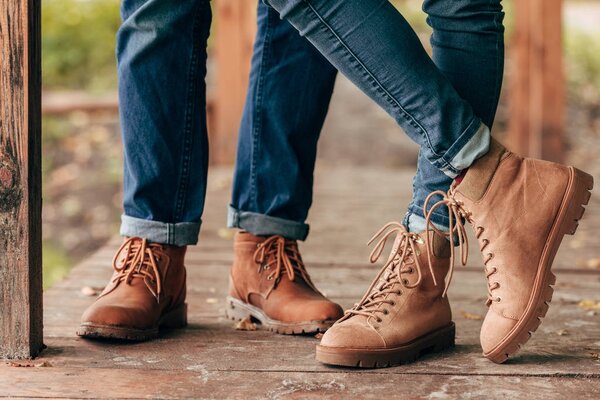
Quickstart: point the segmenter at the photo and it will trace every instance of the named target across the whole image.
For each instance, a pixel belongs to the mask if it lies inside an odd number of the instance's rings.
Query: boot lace
[[[320,293],[309,276],[300,254],[296,241],[286,239],[280,235],[275,235],[258,244],[254,256],[255,263],[259,264],[258,271],[260,273],[267,270],[271,271],[267,276],[267,280],[274,282],[266,295],[267,296],[276,288],[280,281],[283,274],[286,273],[290,281],[294,281],[298,276],[315,292]]]
[[[370,262],[375,263],[380,257],[388,240],[393,236],[399,244],[393,248],[388,260],[383,266],[364,296],[352,309],[346,311],[344,319],[348,318],[352,315],[361,315],[375,318],[377,322],[382,322],[381,318],[377,313],[387,314],[389,310],[379,307],[384,304],[394,307],[395,299],[387,297],[389,294],[402,295],[403,291],[398,286],[408,289],[416,287],[422,282],[421,266],[418,257],[420,253],[416,243],[423,244],[423,239],[416,234],[408,232],[402,224],[395,222],[390,222],[380,229],[367,244],[371,245],[377,238],[380,238],[370,255]],[[417,270],[417,280],[411,284],[402,274],[411,274]]]
[[[126,239],[117,252],[113,260],[112,265],[116,273],[112,279],[112,282],[117,284],[123,282],[130,285],[132,280],[138,278],[142,279],[150,292],[159,301],[162,290],[161,275],[157,263],[162,257],[169,258],[164,252],[162,245],[153,243],[148,243],[146,239],[133,237]],[[121,259],[117,258],[125,251]]]
[[[465,206],[464,202],[460,201],[455,198],[456,186],[453,184],[448,192],[438,191],[433,192],[428,195],[425,201],[424,209],[426,216],[426,226],[439,234],[447,237],[453,245],[454,239],[457,236],[460,257],[462,266],[466,265],[468,256],[468,241],[464,224],[464,220],[472,225],[476,225],[471,213]],[[488,266],[489,262],[493,259],[494,253],[488,252],[484,257],[484,261],[486,277],[488,281],[488,298],[485,305],[489,306],[493,302],[499,302],[500,298],[493,295],[492,291],[501,286],[498,282],[491,282],[491,276],[497,272],[497,268],[492,266]],[[438,229],[431,220],[432,213],[440,206],[446,206],[449,211],[449,231],[445,232]],[[490,244],[490,240],[483,236],[485,228],[481,226],[475,226],[475,233],[480,245],[480,251],[483,253],[487,246]],[[446,278],[446,288],[443,295],[445,295],[453,275],[455,260],[455,253],[454,246],[451,245],[451,263],[449,272]],[[434,204],[428,211],[427,209],[432,197],[439,195],[443,198]],[[428,261],[431,267],[431,262],[432,245],[428,241]]]

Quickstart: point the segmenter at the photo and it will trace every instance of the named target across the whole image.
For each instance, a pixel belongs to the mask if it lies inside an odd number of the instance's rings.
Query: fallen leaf
[[[45,361],[36,363],[34,362],[16,362],[12,361],[14,362],[10,362],[7,364],[11,367],[21,368],[42,367],[50,367],[52,366],[49,362]]]
[[[586,261],[585,265],[587,268],[596,269],[600,269],[600,258],[594,258]]]
[[[463,318],[471,320],[483,320],[483,316],[476,314],[470,313],[465,311],[461,311],[461,314]]]
[[[583,300],[578,303],[578,307],[579,307],[586,310],[600,310],[600,302],[588,299],[584,300]]]
[[[94,296],[98,295],[98,290],[92,287],[88,286],[85,286],[81,288],[81,293],[86,296]]]
[[[256,324],[255,324],[251,321],[251,317],[247,317],[245,318],[236,324],[235,328],[236,330],[251,331],[256,331],[257,329]]]
[[[225,228],[219,228],[217,232],[218,236],[223,239],[233,239],[234,236],[236,231],[237,230]]]
[[[565,329],[561,329],[556,332],[556,334],[560,336],[564,336],[569,335],[569,332]]]
[[[599,359],[600,359],[600,353],[589,353],[593,356],[592,357]]]
[[[323,333],[319,332],[315,334],[315,338],[320,340],[323,336]]]

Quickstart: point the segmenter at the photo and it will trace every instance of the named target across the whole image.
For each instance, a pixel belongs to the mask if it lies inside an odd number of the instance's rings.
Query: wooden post
[[[562,0],[529,0],[514,2],[515,12],[515,29],[512,46],[513,69],[510,90],[511,108],[507,146],[522,155],[563,163],[565,154],[564,132],[565,108],[565,97],[562,43]]]
[[[41,241],[41,67],[40,0],[0,0],[0,251],[0,358],[28,358],[36,356],[42,350],[42,264]]]
[[[211,162],[217,164],[230,164],[234,161],[237,142],[237,136],[248,85],[248,81],[253,44],[256,31],[256,14],[257,2],[246,0],[216,0],[214,4],[216,25],[215,49],[217,58],[217,72],[216,87],[214,132],[210,132]]]

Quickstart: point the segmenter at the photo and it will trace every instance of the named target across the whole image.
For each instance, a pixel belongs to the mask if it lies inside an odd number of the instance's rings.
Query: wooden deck
[[[586,309],[582,306],[598,307],[600,299],[600,269],[591,268],[600,263],[595,232],[600,228],[600,201],[593,197],[577,237],[568,238],[555,263],[558,281],[552,306],[544,323],[520,355],[504,365],[495,365],[482,357],[478,340],[481,318],[485,313],[486,284],[478,253],[471,254],[468,268],[458,268],[450,293],[457,330],[457,347],[451,351],[426,357],[412,364],[388,369],[367,370],[328,368],[314,361],[315,337],[278,336],[264,331],[244,332],[234,330],[231,322],[223,318],[228,269],[232,259],[230,232],[223,229],[230,190],[230,169],[212,169],[201,244],[191,250],[188,257],[190,325],[186,330],[168,333],[154,342],[134,344],[92,342],[76,338],[75,333],[81,313],[94,299],[81,288],[102,288],[111,273],[110,263],[117,239],[74,268],[69,277],[45,293],[45,350],[40,358],[30,362],[0,362],[0,397],[33,398],[192,398],[236,399],[325,398],[337,399],[390,398],[481,398],[573,399],[600,398],[600,310]],[[348,308],[363,294],[378,269],[366,262],[369,250],[364,244],[375,230],[388,220],[400,219],[409,195],[411,172],[376,169],[343,169],[320,164],[314,208],[310,217],[312,233],[301,249],[317,286]]]

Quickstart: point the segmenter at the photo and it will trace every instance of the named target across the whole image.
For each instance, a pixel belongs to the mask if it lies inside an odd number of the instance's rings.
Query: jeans
[[[398,12],[385,0],[339,0],[333,1],[271,0],[271,6],[305,36],[325,57],[318,54],[264,5],[260,5],[259,24],[249,95],[241,131],[230,224],[258,233],[263,229],[300,239],[306,236],[308,229],[304,222],[312,199],[312,178],[317,140],[330,98],[335,72],[325,59],[346,75],[390,114],[411,138],[421,145],[419,168],[415,181],[415,196],[407,215],[422,219],[423,193],[448,187],[452,178],[486,152],[502,74],[502,13],[498,0],[480,1],[453,0],[424,2],[435,32],[432,38],[435,64],[428,57],[415,34]],[[197,243],[204,203],[208,154],[205,109],[206,42],[211,18],[209,1],[123,0],[122,9],[123,24],[119,31],[117,52],[123,140],[125,150],[124,207],[121,235],[143,237],[155,242],[177,245]],[[447,224],[447,215],[440,211],[432,220],[439,225]]]
[[[311,205],[314,163],[316,156],[316,145],[332,92],[336,74],[331,65],[272,8],[260,2],[258,12],[258,32],[255,44],[249,89],[239,134],[238,151],[228,225],[243,229],[257,235],[279,234],[291,239],[304,239],[309,231],[305,221]],[[486,127],[492,126],[499,98],[504,66],[503,15],[500,0],[426,0],[423,5],[433,32],[431,40],[435,65],[457,92],[470,106]],[[431,163],[432,152],[423,147],[419,154],[417,172],[413,181],[413,197],[404,221],[411,231],[419,232],[425,229],[423,205],[428,194],[437,190],[447,191],[458,168],[449,167],[445,174],[440,168],[445,162]],[[447,210],[437,209],[431,219],[439,228],[448,228]],[[430,65],[430,61],[422,56],[423,51],[417,51],[422,55],[408,61],[416,63],[415,69]],[[433,120],[430,124],[431,135],[443,136],[445,131]],[[484,146],[488,128],[482,128],[473,143]],[[468,118],[461,122],[449,121],[456,127],[475,125]],[[363,71],[353,70],[349,76],[360,82]],[[402,32],[410,38],[415,38],[401,21]],[[335,39],[328,47],[344,47],[341,40]],[[417,98],[414,108],[429,107]],[[390,113],[401,120],[406,117],[392,109]],[[319,40],[328,41],[328,35],[317,32]],[[433,95],[433,100],[447,104],[448,100]],[[440,124],[449,119],[446,115],[440,114]],[[365,45],[358,38],[358,52]],[[297,2],[299,8],[312,2]],[[385,69],[381,73],[384,80],[388,73]],[[451,142],[441,144],[451,149]],[[331,9],[340,8],[329,3]],[[371,96],[379,100],[377,92]],[[349,6],[348,14],[354,14]],[[427,81],[418,85],[430,85]]]

